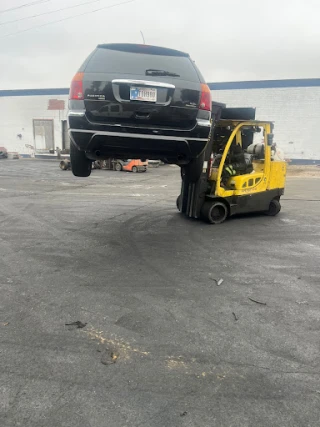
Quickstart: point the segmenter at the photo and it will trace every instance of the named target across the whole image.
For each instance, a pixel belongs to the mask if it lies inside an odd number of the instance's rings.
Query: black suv
[[[92,160],[111,158],[161,159],[165,162],[179,164],[192,181],[198,179],[202,169],[205,148],[207,144],[211,125],[211,93],[197,67],[188,54],[175,50],[154,46],[130,44],[104,44],[98,46],[82,65],[71,84],[68,116],[71,145],[70,151],[72,170],[75,176],[85,177],[90,175]]]

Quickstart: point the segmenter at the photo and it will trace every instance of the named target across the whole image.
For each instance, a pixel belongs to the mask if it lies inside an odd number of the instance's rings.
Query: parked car
[[[85,61],[73,79],[70,90],[68,119],[71,142],[70,153],[73,172],[75,176],[90,176],[92,160],[111,158],[159,159],[167,163],[174,163],[183,167],[190,180],[196,180],[200,175],[211,126],[211,92],[200,72],[188,54],[176,50],[153,46],[132,44],[100,44]]]
[[[139,159],[131,159],[123,160],[117,159],[115,163],[115,170],[118,171],[127,171],[135,173],[138,172],[146,172],[148,167],[148,161],[142,161]]]
[[[148,167],[157,168],[160,166],[161,162],[159,159],[157,160],[148,160]]]
[[[6,148],[4,147],[0,147],[0,158],[6,158],[8,157],[8,153]]]

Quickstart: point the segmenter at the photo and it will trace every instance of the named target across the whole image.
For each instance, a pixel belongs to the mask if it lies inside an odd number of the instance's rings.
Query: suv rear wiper
[[[180,77],[180,75],[169,71],[156,69],[147,69],[146,71],[146,75],[155,76],[167,76],[176,77]]]

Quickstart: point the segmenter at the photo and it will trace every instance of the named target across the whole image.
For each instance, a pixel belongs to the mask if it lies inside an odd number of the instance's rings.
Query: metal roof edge
[[[58,96],[61,95],[68,95],[69,93],[69,88],[47,88],[43,89],[28,89],[6,90],[0,90],[0,97],[8,97],[29,96],[33,96],[54,95]]]
[[[212,90],[233,90],[256,89],[286,88],[311,87],[320,87],[320,78],[307,78],[305,79],[296,79],[274,80],[244,81],[222,82],[208,83],[209,88]],[[54,96],[69,95],[69,88],[44,88],[42,89],[27,89],[5,90],[0,90],[0,97],[36,96],[50,95]]]
[[[320,78],[309,78],[307,79],[296,79],[274,80],[246,81],[222,82],[208,83],[209,88],[212,90],[233,90],[256,89],[286,88],[311,87],[315,87],[320,86]]]

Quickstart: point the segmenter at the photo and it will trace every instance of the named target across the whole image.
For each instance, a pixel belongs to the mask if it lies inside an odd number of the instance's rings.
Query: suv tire
[[[78,150],[76,146],[71,142],[70,147],[70,152],[71,168],[74,176],[81,177],[89,177],[91,173],[92,167],[92,161],[87,158],[85,154],[85,152]]]

